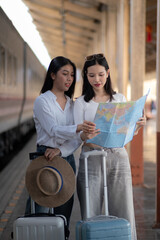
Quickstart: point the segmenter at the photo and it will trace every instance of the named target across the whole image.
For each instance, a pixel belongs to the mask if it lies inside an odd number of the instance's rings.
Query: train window
[[[10,85],[12,84],[12,56],[8,51],[7,58],[7,84]]]
[[[12,77],[13,81],[13,85],[16,85],[17,81],[17,61],[16,57],[13,57],[13,76]]]
[[[0,84],[5,84],[5,48],[1,46],[0,47]]]
[[[12,54],[8,52],[7,55],[7,84],[10,85],[14,85],[12,86],[16,85],[17,79],[17,61],[16,57],[12,55]]]
[[[39,92],[39,82],[40,82],[42,81],[43,83],[43,78],[41,81],[42,76],[41,78],[38,73],[30,67],[29,68],[30,70],[28,75],[29,81],[28,80],[29,84],[30,85],[28,85],[31,90],[32,88],[32,91],[37,91],[37,88]]]

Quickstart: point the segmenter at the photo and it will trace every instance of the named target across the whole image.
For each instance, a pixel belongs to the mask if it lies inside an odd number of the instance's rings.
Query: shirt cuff
[[[81,139],[81,136],[80,136],[82,132],[78,132],[80,133],[77,133],[77,140],[81,143],[85,142]]]
[[[61,146],[59,147],[57,148],[59,148],[61,153],[61,157],[66,157],[70,155],[71,153],[65,148],[67,147]]]

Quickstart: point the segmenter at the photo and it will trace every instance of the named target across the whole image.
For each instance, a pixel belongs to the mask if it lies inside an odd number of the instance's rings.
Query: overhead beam
[[[92,30],[97,30],[98,26],[99,28],[99,23],[94,23],[94,21],[90,19],[88,19],[88,20],[77,17],[71,15],[67,12],[65,15],[66,22],[71,23],[75,25],[79,26]]]
[[[72,3],[67,0],[65,1],[64,2],[64,7],[65,11],[67,11],[77,13],[85,16],[88,17],[99,20],[100,22],[101,20],[101,12],[100,12],[94,8],[88,8],[78,5]]]
[[[33,20],[36,20],[43,23],[44,24],[54,25],[58,27],[61,27],[62,25],[62,21],[59,19],[50,18],[50,17],[42,15],[36,12],[31,10],[31,14],[33,18]]]
[[[74,4],[67,0],[65,1],[64,2],[64,11],[67,12],[71,12],[79,14],[88,18],[92,18],[101,21],[101,12],[100,12],[94,8],[88,8]],[[49,7],[42,6],[42,5],[41,3],[40,5],[38,1],[34,2],[32,2],[28,0],[23,0],[29,8],[36,11],[36,10],[40,10],[42,14],[47,13],[52,16],[54,11],[54,13],[58,19],[59,17],[60,19],[61,14],[60,12],[62,8],[62,4],[57,10],[55,9],[54,8],[54,3]],[[42,1],[40,2],[42,3]]]
[[[92,32],[89,30],[81,28],[71,25],[67,23],[66,22],[65,27],[66,31],[68,31],[80,34],[81,35],[86,37],[93,38]]]
[[[80,46],[78,47],[79,46],[75,46],[73,45],[68,43],[67,45],[63,45],[63,43],[55,42],[52,41],[52,42],[48,40],[44,40],[44,44],[51,47],[51,48],[55,49],[64,48],[68,50],[70,49],[75,51],[79,53],[85,53],[87,50],[87,48],[82,47],[84,46]]]
[[[90,30],[95,30],[99,27],[99,23],[94,23],[94,21],[90,19],[88,19],[88,20],[73,16],[69,13],[67,12],[65,15],[65,21],[72,24],[83,28],[83,27]],[[52,16],[44,15],[44,12],[42,16],[41,13],[35,10],[31,9],[30,8],[30,12],[33,18],[37,19],[41,19],[40,18],[44,21],[50,24],[53,21],[58,24],[63,19],[58,19],[54,18],[53,14]]]
[[[50,7],[61,8],[62,6],[62,1],[60,0],[32,0],[32,2],[43,5],[47,6],[47,4],[49,8]]]
[[[36,24],[36,26],[39,32],[41,33],[45,32],[44,33],[52,34],[51,35],[60,37],[61,39],[62,37],[62,32],[58,29],[59,30],[55,29],[53,31],[53,29],[46,27],[48,28],[45,28],[40,25]]]
[[[65,46],[67,47],[60,45],[62,46],[58,45],[57,46],[53,44],[52,46],[51,44],[46,42],[47,43],[45,43],[47,47],[49,50],[50,51],[52,51],[56,53],[60,52],[63,53],[65,49],[65,52],[71,53],[76,56],[77,56],[77,48],[72,47],[72,48]],[[86,55],[85,52],[87,51],[83,51],[79,50],[79,54],[82,55]]]
[[[82,36],[85,38],[89,38],[93,39],[93,35],[90,33],[86,31],[80,30],[74,27],[70,26],[67,23],[66,26],[66,30],[65,28],[66,33],[69,32],[75,35]],[[41,31],[47,31],[54,35],[56,32],[56,35],[62,36],[62,29],[55,28],[48,26],[43,27],[43,25],[37,22],[36,23],[37,30],[38,28]]]
[[[47,7],[45,7],[39,4],[31,2],[28,0],[23,0],[26,5],[28,6],[30,10],[34,10],[35,12],[39,12],[41,15],[46,16],[44,15],[52,17],[59,19],[62,19],[62,17],[61,13],[57,10],[52,9]]]
[[[67,51],[76,52],[77,54],[77,50],[79,54],[85,54],[86,51],[83,49],[79,49],[78,51],[78,48],[73,46],[72,47],[68,46],[63,46],[63,44],[54,43],[56,44],[52,43],[54,44],[52,44],[48,42],[45,42],[45,45],[48,46],[49,49],[54,49],[54,51],[57,51],[65,49]]]
[[[80,54],[82,55],[78,58],[77,59],[77,54],[76,52],[66,51],[65,52],[61,50],[53,51],[55,50],[51,49],[50,48],[49,53],[51,57],[52,58],[58,56],[64,56],[70,59],[71,59],[71,61],[75,62],[76,66],[78,65],[80,66],[82,65],[84,61],[84,57],[85,55]]]
[[[77,33],[83,36],[90,37],[92,36],[92,32],[88,30],[82,28],[76,27],[67,23],[66,22],[64,31],[67,31],[65,32],[69,31],[75,33]],[[45,21],[46,20],[42,21],[39,19],[37,22],[37,19],[34,19],[33,22],[34,22],[36,26],[41,26],[41,27],[45,26],[44,27],[53,31],[55,30],[53,29],[58,29],[56,30],[60,29],[58,30],[63,31],[62,25],[59,22],[58,24],[54,22],[51,25],[51,22],[49,26]],[[40,22],[38,21],[40,20]]]
[[[88,46],[78,43],[68,40],[66,42],[66,47],[70,47],[73,48],[71,47],[77,48],[77,51],[80,49],[84,51],[87,51],[88,47]],[[59,41],[56,39],[53,40],[49,38],[43,38],[44,43],[45,42],[49,42],[47,43],[53,44],[58,46],[62,46],[64,45],[62,41]]]
[[[86,47],[82,45],[78,44],[80,45],[74,45],[73,42],[66,42],[68,43],[64,45],[62,42],[57,41],[53,41],[50,39],[45,39],[47,38],[43,39],[44,43],[51,46],[51,47],[55,48],[59,49],[57,48],[61,48],[65,47],[66,49],[70,49],[68,48],[76,50],[76,52],[80,53],[80,52],[84,53],[82,52],[86,52],[88,47],[86,45]]]
[[[92,44],[92,41],[88,39],[78,36],[68,33],[66,33],[66,40],[76,41],[78,43],[85,44],[83,45],[88,45]],[[50,33],[46,32],[42,32],[40,33],[42,37],[46,37],[54,40],[55,39],[58,41],[62,41],[62,37],[60,40],[60,37],[56,35],[52,35],[51,37]]]
[[[91,20],[87,20],[81,19],[77,17],[71,16],[68,12],[65,16],[65,19],[66,23],[73,25],[74,27],[76,26],[83,29],[87,29],[91,31],[96,31],[98,29],[99,25],[98,23],[95,23]],[[51,17],[53,18],[46,16],[40,14],[40,13],[33,11],[35,10],[30,10],[32,17],[37,20],[44,23],[51,25],[55,25],[59,27],[62,25],[62,20],[58,19]]]

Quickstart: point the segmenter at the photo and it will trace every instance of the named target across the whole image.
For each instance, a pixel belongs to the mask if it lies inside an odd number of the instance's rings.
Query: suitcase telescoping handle
[[[102,156],[103,175],[104,177],[104,201],[105,211],[105,215],[108,216],[108,198],[107,185],[107,181],[106,166],[106,162],[107,152],[106,152],[102,149],[101,151],[97,150],[89,151],[84,153],[83,156],[84,154],[85,176],[85,193],[86,201],[86,218],[90,218],[90,214],[89,201],[89,189],[88,172],[88,157],[91,156]]]
[[[31,197],[31,214],[36,214],[35,207],[35,202]],[[50,214],[54,214],[54,208],[49,208],[49,212]]]

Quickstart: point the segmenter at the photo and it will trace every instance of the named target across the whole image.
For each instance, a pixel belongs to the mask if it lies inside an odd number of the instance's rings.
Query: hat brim
[[[50,207],[57,207],[62,205],[69,200],[74,193],[75,191],[76,181],[76,177],[72,168],[70,164],[64,159],[58,156],[54,157],[53,161],[48,162],[44,156],[40,156],[32,161],[28,167],[26,172],[25,181],[26,187],[28,191],[29,194],[33,200],[41,206]],[[36,180],[37,174],[40,169],[46,166],[51,166],[55,168],[61,173],[63,180],[63,186],[60,192],[59,191],[56,195],[48,196],[41,192],[39,188],[38,187]]]

